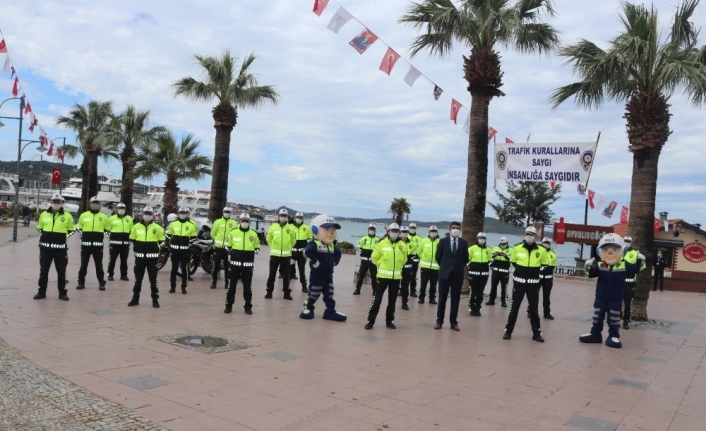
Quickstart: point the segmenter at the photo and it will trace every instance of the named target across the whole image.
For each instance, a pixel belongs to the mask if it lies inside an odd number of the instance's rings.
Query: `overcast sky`
[[[363,56],[347,44],[364,26],[352,20],[336,35],[325,27],[340,5],[332,0],[320,18],[311,12],[314,0],[201,0],[96,2],[28,0],[3,3],[0,26],[23,88],[41,124],[52,138],[66,136],[72,144],[76,137],[53,125],[56,116],[66,114],[74,103],[113,100],[117,111],[129,103],[152,111],[153,124],[168,126],[177,136],[192,132],[202,143],[202,153],[213,156],[214,134],[210,103],[193,103],[173,98],[169,84],[184,76],[202,77],[192,54],[212,55],[227,47],[240,58],[254,51],[259,57],[251,67],[262,83],[274,85],[281,96],[280,105],[241,111],[232,136],[229,191],[229,201],[273,207],[285,205],[296,209],[360,217],[385,217],[392,197],[405,197],[412,204],[412,219],[427,221],[461,219],[465,186],[468,138],[461,127],[468,111],[462,109],[456,126],[448,119],[451,96],[469,108],[470,100],[462,70],[462,55],[470,52],[459,45],[448,58],[429,57],[426,53],[410,58],[408,46],[417,33],[396,23],[411,2],[404,0],[337,0],[380,38]],[[558,59],[501,51],[505,96],[490,103],[490,125],[498,130],[498,138],[524,142],[531,132],[531,142],[591,142],[602,132],[589,188],[624,206],[629,204],[632,161],[628,148],[622,105],[607,103],[601,111],[576,110],[571,102],[552,112],[547,101],[551,90],[574,81],[570,70]],[[661,156],[656,209],[692,223],[706,223],[706,186],[704,164],[705,110],[690,106],[679,93],[671,99],[671,136]],[[556,17],[551,22],[561,33],[562,43],[574,43],[581,37],[603,44],[619,30],[617,0],[558,0]],[[554,214],[575,222],[583,222],[584,198],[576,193],[576,184],[565,184],[561,199],[553,206]],[[0,135],[2,160],[16,159],[17,121],[5,120]],[[446,92],[438,102],[432,96],[433,84],[422,76],[411,89],[403,81],[409,61]],[[388,46],[403,55],[389,77],[377,69]],[[676,1],[654,1],[665,24],[672,15]],[[609,220],[596,211],[589,211],[589,224],[617,224],[619,211]],[[101,163],[98,171],[120,178],[119,162]],[[10,74],[2,74],[0,92],[11,98]],[[199,183],[183,183],[181,188],[210,190],[210,178]],[[17,102],[4,104],[1,115],[16,115]],[[693,21],[703,27],[706,4],[700,6]],[[490,166],[488,200],[497,203]],[[23,138],[36,139],[38,135],[24,129]],[[24,160],[36,154],[32,149],[25,150]],[[486,216],[496,216],[488,205]]]

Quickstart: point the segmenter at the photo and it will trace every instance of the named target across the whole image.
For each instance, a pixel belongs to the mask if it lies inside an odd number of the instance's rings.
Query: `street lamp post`
[[[39,172],[39,180],[37,186],[37,202],[36,200],[37,208],[37,214],[39,214],[40,206],[40,195],[41,187],[42,175],[42,171],[43,153],[38,156],[40,157]],[[38,157],[35,154],[30,160],[34,159],[34,157]],[[30,164],[30,168],[31,170],[31,166]]]
[[[24,98],[13,97],[5,100],[0,104],[0,108],[6,101],[20,99],[19,113],[19,117],[0,117],[0,118],[13,119],[19,120],[18,137],[18,146],[17,169],[17,176],[18,180],[16,186],[14,215],[13,234],[13,242],[17,242],[18,207],[19,197],[19,175],[21,155],[22,130],[23,114],[25,107],[25,103]],[[0,120],[0,128],[2,124]]]
[[[40,141],[32,140],[28,141],[20,139],[18,145],[18,155],[17,172],[16,176],[17,180],[15,187],[15,206],[13,228],[13,242],[17,242],[18,215],[19,211],[19,185],[20,181],[19,168],[20,164],[21,156],[24,150],[29,144],[34,143],[41,143]],[[35,150],[42,152],[46,151],[46,149],[43,145],[39,145]],[[23,146],[20,146],[23,141],[28,143]]]

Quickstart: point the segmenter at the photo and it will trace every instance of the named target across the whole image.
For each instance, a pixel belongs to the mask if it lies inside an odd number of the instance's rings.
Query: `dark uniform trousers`
[[[624,289],[624,300],[623,298],[624,306],[624,310],[622,314],[622,320],[628,324],[631,320],[631,312],[632,304],[635,293],[636,285],[636,281],[629,281],[628,282],[626,278]]]
[[[78,277],[78,283],[82,285],[85,283],[85,279],[90,258],[93,257],[97,277],[100,284],[105,284],[105,276],[103,268],[103,247],[91,246],[81,246],[81,262]]]
[[[53,249],[42,247],[40,247],[40,253],[39,257],[40,263],[40,271],[38,284],[40,293],[46,294],[49,270],[53,261],[57,274],[59,295],[64,295],[67,293],[66,288],[67,281],[66,272],[68,261],[68,253],[67,249]]]
[[[158,258],[135,258],[134,267],[135,285],[134,283],[133,294],[139,298],[143,279],[146,271],[147,272],[151,290],[151,295],[152,299],[159,299],[159,291],[157,281],[157,266]]]
[[[109,251],[108,276],[112,277],[114,275],[114,271],[116,264],[117,258],[120,257],[120,276],[125,279],[128,275],[128,266],[127,261],[130,248],[128,243],[125,245],[109,245]]]
[[[212,275],[212,281],[215,283],[218,279],[221,268],[225,270],[224,279],[227,285],[229,278],[229,253],[225,248],[221,247],[215,247],[214,250],[214,265]]]
[[[539,279],[529,279],[513,277],[513,281],[512,302],[506,325],[506,331],[512,335],[522,301],[526,295],[528,300],[530,319],[532,331],[536,333],[540,331],[540,321],[538,313],[539,290],[540,286]]]
[[[377,271],[377,267],[373,264],[369,257],[361,257],[361,261],[358,275],[358,279],[356,285],[356,290],[360,290],[367,272],[369,271],[374,295],[376,291],[378,284],[376,275]]]
[[[550,299],[551,291],[553,287],[553,274],[540,274],[540,285],[542,290],[543,304],[543,311],[545,317],[551,314],[551,304]]]
[[[509,269],[493,267],[491,267],[491,287],[489,295],[489,302],[494,302],[497,296],[497,289],[499,283],[501,287],[501,302],[506,304],[507,298],[507,287],[509,279]]]
[[[292,263],[290,267],[290,280],[294,278],[297,272],[296,270],[298,267],[299,276],[299,280],[303,289],[303,290],[307,290],[308,285],[305,272],[306,270],[306,265],[307,261],[303,251],[292,251]]]
[[[377,283],[377,287],[375,293],[369,312],[368,321],[374,323],[380,308],[384,296],[385,290],[388,290],[388,304],[386,310],[386,323],[390,323],[394,321],[395,313],[395,305],[398,294],[398,290],[400,289],[400,280],[395,280],[383,278],[379,278]]]
[[[469,301],[469,309],[476,311],[480,311],[484,295],[484,290],[488,280],[488,265],[486,264],[470,263],[468,271],[470,292]]]
[[[251,309],[252,291],[251,287],[253,274],[253,262],[232,262],[232,263],[228,272],[229,276],[226,300],[226,305],[233,305],[235,300],[236,289],[238,281],[242,279],[243,291],[243,297],[245,302],[244,309]],[[243,265],[250,265],[248,266],[241,266]]]
[[[415,295],[416,295],[417,291],[417,273],[419,265],[419,260],[416,256],[413,262],[412,261],[410,288],[410,292]]]
[[[274,289],[275,277],[276,277],[278,268],[279,268],[283,279],[283,289],[285,296],[291,293],[289,286],[290,281],[289,262],[291,258],[289,257],[270,256],[269,269],[269,275],[266,283],[267,293],[271,295]]]
[[[170,255],[172,266],[170,276],[170,287],[175,290],[176,286],[177,271],[181,270],[181,288],[186,289],[188,284],[188,280],[190,273],[190,267],[189,263],[190,253],[190,249],[170,249]]]
[[[427,283],[429,283],[429,296],[430,300],[435,300],[437,291],[437,287],[438,277],[439,270],[434,269],[422,268],[420,271],[420,280],[419,299],[422,300],[426,297],[426,291]]]
[[[400,292],[403,300],[403,304],[407,303],[409,298],[411,282],[414,276],[413,265],[411,259],[403,266],[402,273],[401,287]]]

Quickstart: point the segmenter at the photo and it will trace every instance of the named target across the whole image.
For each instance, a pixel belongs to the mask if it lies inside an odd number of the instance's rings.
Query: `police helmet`
[[[632,242],[632,238],[630,236],[626,236],[623,240],[625,244],[631,244]]]
[[[249,214],[247,213],[243,213],[239,216],[239,220],[245,220],[249,221],[251,220]]]
[[[222,212],[225,213],[231,213],[232,211],[230,207],[224,207]]]
[[[476,238],[479,239],[486,239],[486,234],[483,232],[478,232]]]
[[[178,213],[181,214],[187,214],[189,213],[189,209],[185,207],[181,207],[178,209]]]
[[[525,235],[531,235],[535,236],[537,235],[537,231],[535,227],[531,226],[530,226],[525,229]]]
[[[149,206],[145,206],[143,209],[143,214],[148,214],[153,215],[154,213],[154,212],[153,208]]]
[[[409,232],[409,227],[407,226],[403,226],[400,228],[400,232]]]
[[[125,204],[121,202],[116,205],[116,209],[125,209],[126,207],[126,205]]]
[[[428,230],[431,232],[432,231],[438,232],[438,230],[436,226],[435,225],[431,225]]]
[[[170,223],[174,221],[178,218],[176,213],[169,213],[167,217],[167,221]]]
[[[319,234],[319,228],[327,228],[334,227],[337,229],[341,229],[341,225],[337,223],[333,217],[327,214],[322,214],[313,218],[311,228],[313,234]]]
[[[500,244],[508,244],[508,239],[505,237],[501,237],[500,240]]]

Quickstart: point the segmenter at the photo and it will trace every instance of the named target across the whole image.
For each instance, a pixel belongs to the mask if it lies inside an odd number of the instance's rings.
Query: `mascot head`
[[[336,238],[336,230],[341,228],[340,224],[336,223],[335,219],[331,216],[327,214],[322,214],[312,218],[311,230],[314,237],[316,239],[327,245],[332,244]]]
[[[598,255],[602,261],[609,265],[614,265],[620,262],[622,258],[625,244],[623,238],[619,235],[610,232],[602,237],[598,245]]]

